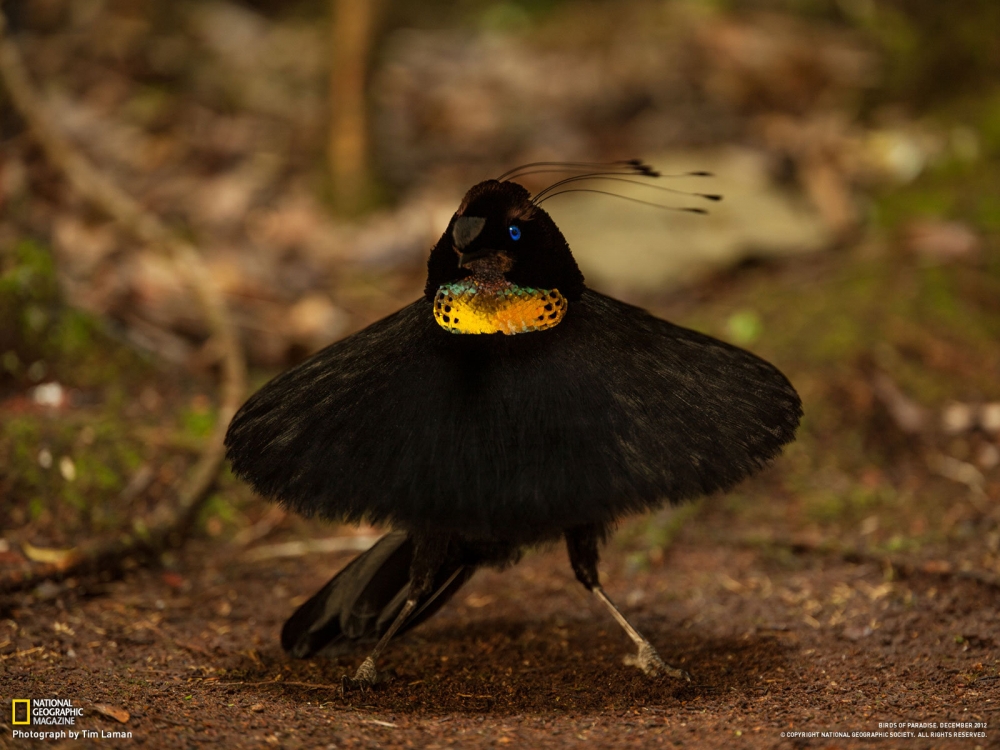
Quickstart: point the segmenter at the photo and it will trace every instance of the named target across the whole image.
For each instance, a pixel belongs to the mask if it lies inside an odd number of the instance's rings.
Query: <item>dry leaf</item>
[[[982,242],[978,234],[970,227],[960,222],[923,219],[912,221],[905,231],[904,241],[907,249],[919,255],[941,261],[956,259],[974,255],[981,249]]]
[[[93,705],[93,709],[103,715],[116,720],[121,723],[125,723],[129,721],[130,717],[130,713],[122,708],[105,704],[99,703]]]
[[[36,547],[27,542],[23,542],[21,546],[25,556],[32,561],[42,563],[52,564],[61,569],[67,568],[75,562],[78,554],[76,548],[64,549],[57,549]]]

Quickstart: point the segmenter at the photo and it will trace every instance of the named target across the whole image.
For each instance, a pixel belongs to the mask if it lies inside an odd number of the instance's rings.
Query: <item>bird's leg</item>
[[[408,595],[401,610],[358,669],[353,678],[344,677],[342,687],[345,692],[356,687],[366,689],[375,685],[378,680],[378,674],[374,664],[393,636],[416,609],[423,598],[432,592],[435,577],[444,561],[448,545],[447,539],[413,534],[414,551],[410,569],[410,578]]]
[[[637,646],[637,654],[628,656],[624,660],[626,664],[636,666],[648,675],[664,674],[680,679],[690,680],[689,676],[683,671],[667,665],[646,638],[633,627],[606,594],[600,585],[597,565],[599,558],[598,546],[605,533],[605,528],[596,524],[571,528],[565,532],[566,541],[571,565],[578,580],[604,604],[618,623]]]

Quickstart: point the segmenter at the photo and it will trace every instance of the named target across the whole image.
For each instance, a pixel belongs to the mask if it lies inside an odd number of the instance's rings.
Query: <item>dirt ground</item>
[[[172,571],[142,570],[89,591],[56,586],[12,603],[0,625],[5,696],[67,697],[86,710],[76,728],[132,732],[132,739],[91,740],[96,745],[133,742],[150,747],[369,747],[644,747],[651,746],[842,747],[1000,747],[1000,652],[995,638],[1000,588],[991,578],[956,572],[943,562],[905,569],[891,569],[882,561],[827,553],[801,545],[760,545],[734,534],[724,505],[711,499],[698,508],[663,555],[640,567],[621,542],[610,544],[603,569],[607,589],[670,663],[690,671],[692,682],[647,678],[621,661],[632,645],[602,609],[574,580],[561,547],[532,552],[512,570],[480,572],[443,612],[390,647],[382,666],[390,680],[371,692],[341,694],[340,679],[361,661],[362,653],[336,661],[294,661],[277,644],[283,619],[352,555],[315,555],[244,563],[232,546],[197,541]],[[124,725],[93,710],[97,702],[126,710],[132,715]],[[860,740],[853,732],[913,732],[912,736]],[[936,723],[938,728],[880,729],[882,722]],[[982,732],[980,737],[932,737],[933,732]],[[978,728],[945,727],[947,721]]]

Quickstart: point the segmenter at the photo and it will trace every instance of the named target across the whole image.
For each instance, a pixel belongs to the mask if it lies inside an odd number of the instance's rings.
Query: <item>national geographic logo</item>
[[[21,726],[53,725],[74,726],[77,718],[83,717],[83,708],[74,707],[69,699],[51,698],[41,699],[13,699],[11,703],[12,725]]]
[[[31,703],[30,699],[12,699],[12,725],[31,725]]]

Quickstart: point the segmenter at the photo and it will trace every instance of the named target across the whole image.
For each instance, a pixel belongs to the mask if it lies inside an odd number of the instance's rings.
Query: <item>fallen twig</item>
[[[397,725],[393,723],[375,719],[367,719],[360,722],[366,724],[371,724],[384,727],[391,728],[397,728]]]
[[[326,689],[340,691],[342,688],[342,684],[320,684],[291,681],[281,681],[270,680],[266,681],[245,681],[223,682],[216,682],[215,684],[221,686],[285,686],[298,687],[310,689]]]
[[[378,540],[379,536],[365,535],[357,535],[298,541],[262,546],[251,549],[243,554],[243,560],[254,562],[282,557],[297,557],[309,554],[351,551],[364,551],[368,549]]]
[[[7,19],[0,8],[0,77],[14,106],[51,163],[60,169],[78,193],[114,219],[139,239],[168,253],[187,276],[196,292],[221,355],[222,372],[219,414],[213,432],[178,493],[176,505],[163,514],[165,519],[147,533],[125,535],[113,541],[83,546],[64,561],[17,571],[0,579],[0,593],[28,588],[43,580],[119,567],[125,559],[133,557],[153,557],[165,547],[179,545],[186,536],[216,478],[225,456],[223,441],[226,429],[245,393],[246,365],[234,326],[220,291],[194,246],[167,226],[95,167],[51,122],[31,82],[19,50],[7,33]]]
[[[927,410],[905,395],[888,376],[879,372],[874,378],[873,387],[875,395],[883,404],[900,430],[909,435],[918,435],[928,426],[929,416]]]
[[[279,505],[272,505],[262,518],[257,522],[239,532],[233,539],[233,544],[240,547],[245,547],[266,537],[287,517],[287,511]]]

